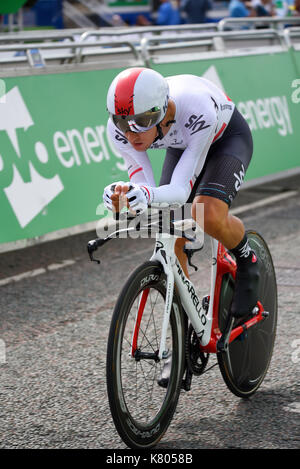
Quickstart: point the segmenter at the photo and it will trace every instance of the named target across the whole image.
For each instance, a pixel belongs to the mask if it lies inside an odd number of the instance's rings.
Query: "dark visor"
[[[137,132],[144,132],[148,130],[158,124],[161,113],[160,108],[157,107],[152,110],[147,111],[141,114],[124,116],[122,115],[110,115],[115,125],[124,133],[128,131]]]

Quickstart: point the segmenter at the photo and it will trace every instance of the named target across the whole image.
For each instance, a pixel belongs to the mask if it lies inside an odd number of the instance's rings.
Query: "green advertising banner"
[[[103,188],[110,183],[120,180],[128,180],[128,174],[123,159],[107,137],[106,128],[108,116],[106,109],[106,96],[109,85],[115,76],[121,69],[8,78],[0,80],[0,211],[1,215],[0,230],[0,244],[18,240],[29,239],[66,228],[77,226],[99,219],[96,212],[98,206],[102,201]],[[154,161],[154,170],[157,175],[162,164],[156,153]]]
[[[108,5],[111,7],[118,7],[116,8],[123,7],[132,7],[134,8],[142,6],[149,6],[150,4],[149,0],[108,0]]]
[[[26,2],[26,0],[1,0],[0,3],[0,14],[9,14],[16,13]]]
[[[95,221],[101,217],[96,213],[97,207],[102,201],[103,188],[109,183],[119,180],[129,180],[123,159],[108,139],[106,129],[107,120],[106,95],[109,85],[120,69],[104,70],[4,78],[0,82],[0,244],[39,237],[46,234]],[[177,63],[155,66],[164,76],[175,74],[190,73],[204,76],[220,85],[235,102],[253,130],[255,153],[248,174],[248,180],[299,166],[300,135],[298,130],[300,119],[300,84],[293,88],[298,76],[290,56],[286,54],[241,57],[204,61]],[[163,163],[164,151],[152,150],[149,153],[157,182]]]
[[[103,187],[110,182],[124,178],[125,170],[124,162],[112,148],[106,134],[107,115],[106,110],[106,92],[112,79],[120,70],[89,72],[10,78],[4,79],[6,93],[2,96],[0,106],[0,204],[1,210],[0,243],[34,237],[64,228],[96,220],[96,207],[102,199]]]

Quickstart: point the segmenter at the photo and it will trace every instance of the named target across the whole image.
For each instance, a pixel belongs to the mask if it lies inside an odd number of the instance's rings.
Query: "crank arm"
[[[261,321],[265,320],[269,315],[269,312],[265,311],[261,303],[259,301],[254,309],[255,310],[256,309],[254,317],[249,319],[243,324],[239,325],[232,330],[230,337],[229,343],[230,343],[248,329]]]
[[[228,345],[248,329],[256,324],[261,321],[266,319],[269,314],[266,310],[265,312],[261,302],[257,301],[257,305],[254,309],[255,316],[249,319],[245,322],[243,324],[239,325],[233,329],[233,325],[235,318],[229,314],[228,320],[223,333],[221,337],[217,343],[217,352],[226,352],[228,349]]]

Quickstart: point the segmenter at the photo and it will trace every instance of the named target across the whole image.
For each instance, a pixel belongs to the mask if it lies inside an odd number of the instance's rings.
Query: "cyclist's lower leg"
[[[189,278],[189,276],[187,264],[187,256],[184,251],[184,246],[187,241],[185,238],[177,238],[175,244],[175,253],[182,268],[187,278]]]
[[[206,233],[219,241],[235,256],[237,265],[236,284],[231,310],[234,317],[242,317],[250,313],[256,305],[258,299],[257,294],[259,279],[259,261],[254,253],[249,246],[243,222],[238,218],[230,214],[228,205],[221,200],[207,196],[197,196],[194,200],[192,212],[193,219],[196,214],[195,203],[204,203],[204,227],[202,227]]]

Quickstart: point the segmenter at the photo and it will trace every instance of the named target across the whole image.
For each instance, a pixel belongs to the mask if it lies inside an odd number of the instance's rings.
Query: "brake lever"
[[[96,259],[93,254],[93,252],[97,250],[97,241],[95,240],[91,240],[93,241],[89,241],[87,245],[87,249],[89,254],[90,260],[98,263],[99,264],[101,263],[100,260]]]
[[[188,261],[189,266],[190,266],[195,269],[196,272],[198,269],[198,267],[191,262],[191,259],[194,253],[192,250],[186,249],[184,246],[184,250],[183,248],[185,254],[187,255]]]

